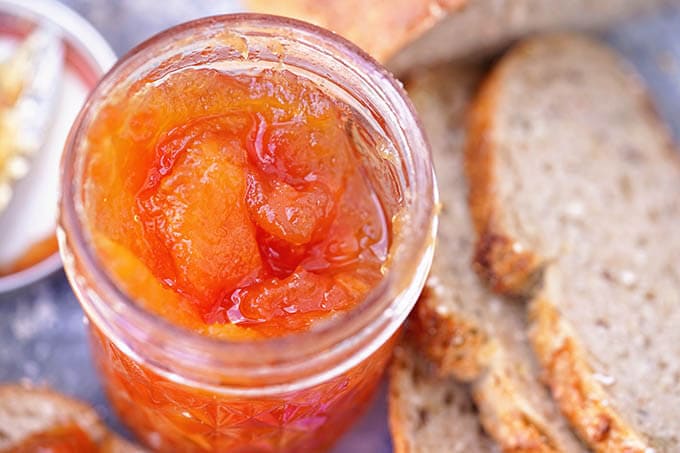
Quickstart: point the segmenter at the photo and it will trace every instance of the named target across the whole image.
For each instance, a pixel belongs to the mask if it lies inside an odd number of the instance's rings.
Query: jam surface
[[[349,130],[352,117],[349,107],[322,91],[309,81],[284,70],[266,70],[256,73],[229,74],[210,68],[191,68],[135,83],[124,96],[113,97],[96,116],[88,137],[83,196],[86,215],[97,252],[119,283],[137,302],[174,323],[207,335],[244,339],[280,335],[309,328],[314,322],[356,306],[381,279],[389,244],[389,226],[377,197],[363,170]]]

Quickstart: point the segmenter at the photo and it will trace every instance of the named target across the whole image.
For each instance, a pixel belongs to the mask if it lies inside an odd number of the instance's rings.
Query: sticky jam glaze
[[[137,83],[125,94],[103,106],[89,132],[84,191],[85,210],[97,251],[124,289],[138,302],[174,323],[206,335],[242,339],[279,336],[309,328],[316,321],[353,308],[380,281],[389,246],[390,227],[378,199],[366,177],[348,130],[353,119],[350,109],[306,79],[281,69],[231,75],[212,68],[193,68],[171,73],[152,83]]]

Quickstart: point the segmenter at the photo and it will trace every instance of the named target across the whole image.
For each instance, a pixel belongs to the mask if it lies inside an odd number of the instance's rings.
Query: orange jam
[[[169,73],[153,83],[141,79],[123,96],[110,100],[102,109],[89,130],[84,193],[85,207],[96,249],[124,289],[140,304],[174,323],[206,335],[242,339],[278,336],[307,329],[315,322],[354,307],[380,281],[389,246],[389,228],[382,207],[367,178],[350,135],[352,113],[347,105],[325,93],[310,81],[282,69],[232,74],[209,68],[190,69]]]
[[[132,300],[172,323],[207,336],[244,341],[301,332],[326,319],[355,307],[382,279],[391,233],[386,214],[361,162],[361,148],[351,133],[361,127],[359,117],[345,104],[306,79],[285,70],[233,73],[205,67],[184,69],[162,74],[162,68],[134,84],[122,95],[111,95],[95,116],[87,134],[82,187],[86,225],[101,261]],[[394,344],[390,339],[359,364],[314,386],[267,396],[232,396],[173,381],[126,354],[93,325],[94,354],[111,401],[123,420],[150,446],[161,451],[313,452],[325,449],[356,419],[371,399]]]

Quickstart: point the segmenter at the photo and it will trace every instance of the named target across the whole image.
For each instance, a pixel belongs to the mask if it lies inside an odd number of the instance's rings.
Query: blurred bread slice
[[[466,0],[287,0],[245,0],[251,11],[286,16],[307,21],[331,30],[350,40],[378,60],[384,62],[400,49],[430,28],[449,13],[458,9]]]
[[[387,66],[396,73],[400,74],[427,64],[455,59],[461,59],[485,57],[516,40],[528,35],[543,31],[571,29],[583,30],[596,29],[631,16],[653,10],[665,4],[680,3],[676,0],[521,0],[468,0],[465,7],[451,13],[388,60]]]
[[[477,266],[498,292],[531,295],[531,339],[556,400],[567,418],[591,448],[599,452],[680,452],[680,261],[680,243],[676,238],[680,221],[680,161],[663,124],[656,115],[644,87],[618,55],[600,43],[584,36],[561,34],[535,38],[519,45],[501,60],[483,86],[472,111],[466,156],[467,170],[471,184],[470,204],[478,235]]]
[[[440,377],[434,365],[427,360],[412,344],[405,342],[397,347],[390,370],[389,397],[389,420],[395,453],[490,453],[499,451],[492,440],[482,431],[468,387],[450,378]]]
[[[17,451],[37,436],[49,436],[53,434],[67,435],[71,432],[77,434],[85,433],[87,443],[97,445],[97,451],[105,453],[142,453],[144,450],[131,444],[123,439],[108,431],[93,408],[84,403],[44,388],[34,388],[17,384],[0,385],[0,453]]]
[[[425,292],[416,309],[417,335],[420,345],[439,366],[440,371],[469,383],[485,429],[504,451],[530,452],[581,452],[586,451],[572,433],[540,380],[539,368],[529,345],[525,306],[501,300],[490,293],[472,269],[475,236],[467,205],[467,186],[464,171],[464,117],[481,75],[480,68],[444,66],[419,73],[407,81],[406,87],[419,113],[432,146],[434,163],[440,189],[441,207],[438,243],[431,273]]]
[[[680,3],[678,0],[499,0],[377,0],[371,1],[351,0],[245,0],[250,11],[287,16],[307,21],[339,33],[362,48],[397,74],[402,74],[424,66],[455,59],[480,58],[529,34],[556,29],[594,29],[616,21],[672,3]]]

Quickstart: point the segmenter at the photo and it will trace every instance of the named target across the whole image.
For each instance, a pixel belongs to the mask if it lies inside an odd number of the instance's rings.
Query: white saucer
[[[115,62],[116,56],[104,38],[84,19],[67,7],[54,0],[0,0],[0,58],[4,58],[38,23],[51,22],[61,30],[65,53],[65,71],[56,115],[45,145],[32,157],[29,173],[13,185],[13,196],[8,206],[0,215],[0,268],[6,267],[24,255],[34,245],[54,235],[56,226],[59,172],[59,166],[63,145],[73,122],[89,93],[99,79]],[[57,252],[28,267],[12,274],[0,276],[0,293],[11,291],[36,281],[59,269],[62,265]]]

